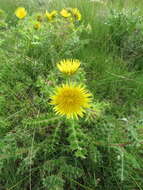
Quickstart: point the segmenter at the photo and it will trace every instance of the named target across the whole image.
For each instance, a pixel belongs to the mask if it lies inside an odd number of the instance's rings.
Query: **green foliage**
[[[143,148],[142,143],[143,128],[142,97],[143,93],[142,60],[142,36],[143,20],[138,1],[138,8],[136,11],[129,7],[130,3],[126,5],[122,0],[118,3],[114,1],[108,1],[106,5],[86,0],[84,2],[81,0],[55,0],[48,4],[45,0],[38,2],[30,1],[18,2],[9,0],[9,4],[0,1],[1,6],[4,10],[4,12],[0,10],[0,139],[0,189],[28,190],[63,190],[67,189],[72,190],[92,190],[96,189],[103,190],[130,190],[143,188],[142,160]],[[85,84],[90,90],[93,95],[93,103],[91,108],[87,110],[85,117],[77,121],[75,120],[71,121],[54,114],[52,107],[49,103],[51,95],[55,86],[60,84],[68,78],[60,73],[56,67],[56,63],[64,58],[77,58],[81,60],[81,67],[76,75],[72,76],[72,80]],[[59,16],[51,23],[44,16],[40,28],[36,30],[33,25],[37,22],[37,15],[45,13],[45,7],[56,9],[59,11],[64,7],[78,7],[82,15],[82,20],[74,23]],[[14,9],[18,6],[25,6],[28,11],[27,17],[23,20],[18,20],[14,14]],[[34,14],[36,9],[38,9],[38,13]],[[136,6],[133,1],[132,7]],[[37,8],[37,4],[41,6]]]
[[[133,10],[125,9],[120,11],[118,10],[111,10],[111,12],[109,16],[109,18],[107,18],[107,22],[106,23],[109,28],[110,35],[111,37],[111,41],[121,48],[124,41],[130,35],[136,30],[138,25],[141,23],[142,19],[142,17],[141,16],[137,16],[137,14],[135,10]]]

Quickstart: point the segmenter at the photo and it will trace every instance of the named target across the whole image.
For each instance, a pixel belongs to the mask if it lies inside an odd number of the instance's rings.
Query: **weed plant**
[[[142,171],[143,162],[142,158],[143,150],[143,114],[142,110],[143,94],[143,79],[142,75],[143,69],[142,57],[143,43],[143,35],[142,2],[129,0],[125,1],[105,0],[98,1],[88,0],[41,0],[37,1],[31,0],[11,1],[13,0],[0,0],[0,97],[0,190],[86,190],[134,190],[143,190],[143,175]],[[91,92],[92,96],[92,106],[86,110],[84,117],[80,117],[76,120],[68,119],[60,115],[56,115],[51,104],[51,97],[54,93],[55,87],[66,83],[66,81],[73,81],[81,84]],[[80,67],[76,73],[72,76],[68,77],[59,71],[57,65],[62,59],[69,60],[80,60]],[[71,14],[72,8],[77,8],[81,14],[81,19],[75,19],[71,20],[59,14],[63,8]],[[22,19],[16,18],[15,11],[19,7],[24,7],[28,14]],[[51,21],[45,14],[47,9],[49,15],[53,10],[57,10],[57,14]]]

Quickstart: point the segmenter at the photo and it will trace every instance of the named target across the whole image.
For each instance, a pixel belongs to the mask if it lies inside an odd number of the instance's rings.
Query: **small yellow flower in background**
[[[54,109],[56,113],[62,116],[66,116],[69,120],[69,118],[78,118],[78,116],[81,116],[81,118],[86,111],[86,108],[90,108],[91,104],[91,96],[92,96],[88,91],[88,90],[83,87],[83,86],[79,84],[77,85],[73,83],[68,83],[70,84],[64,84],[61,86],[56,88],[55,90],[55,94],[52,96],[51,97],[51,104],[54,105]]]
[[[45,15],[48,19],[50,21],[57,15],[57,11],[55,10],[53,10],[50,14],[47,10],[45,14]]]
[[[76,8],[73,8],[71,11],[74,17],[79,21],[81,20],[81,15],[80,11]]]
[[[20,7],[16,9],[15,14],[19,19],[22,19],[26,17],[27,13],[26,9],[22,7]]]
[[[37,30],[41,27],[41,23],[40,22],[36,22],[34,25],[34,29]]]
[[[61,15],[62,16],[66,18],[70,17],[71,15],[72,14],[65,9],[62,9],[60,13]]]
[[[63,60],[58,63],[57,66],[59,70],[65,74],[70,75],[74,74],[78,69],[80,66],[80,61],[78,60],[66,59],[68,60]]]

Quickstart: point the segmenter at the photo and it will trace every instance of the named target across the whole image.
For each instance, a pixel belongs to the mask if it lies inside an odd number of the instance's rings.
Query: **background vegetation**
[[[41,0],[37,1],[31,0],[0,0],[0,9],[4,10],[4,14],[0,14],[0,140],[0,189],[3,190],[66,190],[92,190],[96,189],[101,190],[143,190],[143,161],[142,157],[143,153],[143,141],[142,137],[143,133],[143,73],[143,21],[142,2],[139,0],[104,0],[100,1],[80,0]],[[89,113],[73,127],[70,122],[55,115],[49,103],[49,95],[55,84],[62,80],[60,75],[56,72],[56,62],[64,58],[76,58],[82,61],[82,69],[78,80],[84,79],[88,87],[93,94],[96,101],[95,113]],[[59,10],[68,7],[77,7],[80,11],[82,15],[82,20],[77,25],[75,30],[67,28],[61,21],[57,27],[49,24],[38,30],[34,30],[33,25],[33,21],[36,13],[45,12],[46,9],[50,11],[54,9]],[[18,21],[14,14],[15,9],[20,6],[24,7],[28,10],[28,15],[24,21]]]

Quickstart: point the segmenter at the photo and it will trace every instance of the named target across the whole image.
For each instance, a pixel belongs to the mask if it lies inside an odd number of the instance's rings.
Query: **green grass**
[[[142,75],[143,69],[142,60],[143,40],[143,23],[142,2],[139,0],[109,0],[104,4],[87,0],[55,0],[51,1],[45,0],[38,1],[30,0],[13,1],[7,0],[4,1],[0,0],[1,9],[3,9],[8,16],[0,21],[6,22],[6,27],[0,28],[0,133],[1,140],[0,145],[0,190],[94,190],[128,190],[143,189],[142,173],[143,165],[142,157],[143,114],[142,110],[143,94],[143,79]],[[58,72],[55,66],[57,61],[64,58],[75,58],[81,60],[81,69],[75,78],[80,83],[82,80],[93,95],[93,112],[88,113],[75,124],[54,114],[52,107],[49,103],[49,98],[55,86],[65,80]],[[32,27],[35,12],[43,12],[46,10],[60,10],[67,7],[77,7],[80,11],[82,15],[82,21],[75,26],[80,28],[75,32],[67,27],[64,22],[59,24],[55,29],[52,25],[48,24],[36,32]],[[29,14],[24,20],[19,22],[14,15],[14,10],[19,6],[23,6],[27,9]]]

